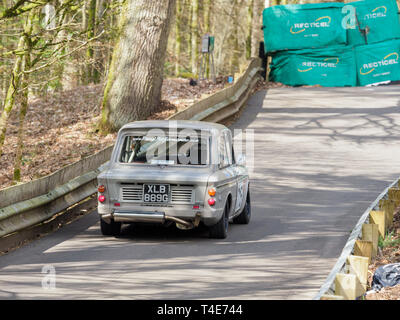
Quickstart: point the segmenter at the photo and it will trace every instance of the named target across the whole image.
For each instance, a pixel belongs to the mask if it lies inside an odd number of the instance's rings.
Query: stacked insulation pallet
[[[336,86],[362,86],[400,80],[400,24],[397,4],[395,0],[365,0],[346,3],[327,3],[296,5],[275,6],[265,9],[263,13],[263,23],[265,52],[272,57],[270,80],[292,86],[307,85]]]

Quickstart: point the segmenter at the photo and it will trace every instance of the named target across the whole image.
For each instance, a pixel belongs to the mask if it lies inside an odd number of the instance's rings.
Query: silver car
[[[168,225],[174,222],[179,229],[190,229],[198,226],[200,222],[208,227],[212,238],[226,238],[230,221],[241,224],[249,224],[251,213],[249,179],[248,171],[244,165],[244,155],[235,156],[233,147],[231,130],[222,125],[208,122],[179,120],[175,121],[159,120],[161,121],[140,121],[127,124],[119,132],[108,167],[98,177],[98,211],[101,222],[102,235],[119,235],[122,223],[156,223]]]

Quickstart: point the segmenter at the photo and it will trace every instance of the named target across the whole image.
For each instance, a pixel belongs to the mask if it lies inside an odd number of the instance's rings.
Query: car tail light
[[[104,185],[100,185],[98,188],[98,192],[100,193],[104,193],[105,191],[105,186]]]
[[[208,198],[208,203],[210,206],[214,206],[216,201],[215,200],[214,198],[210,198],[209,200]]]
[[[208,191],[209,196],[214,197],[216,194],[216,189],[214,188],[210,188]]]
[[[104,195],[100,195],[98,198],[98,201],[101,203],[103,203],[106,199]]]

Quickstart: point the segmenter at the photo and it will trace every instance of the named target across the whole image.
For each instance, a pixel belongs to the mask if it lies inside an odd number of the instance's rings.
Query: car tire
[[[251,214],[250,192],[250,190],[249,189],[248,191],[245,205],[242,211],[238,216],[233,219],[233,222],[236,224],[247,224],[250,222]]]
[[[221,218],[218,223],[210,227],[210,238],[220,239],[224,239],[227,237],[229,222],[229,216],[228,218],[229,212],[229,203],[227,202],[225,206],[224,211]]]
[[[120,234],[121,230],[121,222],[116,222],[113,220],[112,219],[110,223],[105,222],[104,220],[100,218],[101,229],[101,233],[106,236],[116,236]]]

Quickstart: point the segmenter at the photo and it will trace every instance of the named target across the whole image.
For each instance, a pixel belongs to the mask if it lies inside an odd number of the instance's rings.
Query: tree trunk
[[[175,75],[179,77],[180,71],[181,52],[182,38],[182,33],[181,29],[182,21],[182,0],[176,0],[176,13],[175,32],[175,36],[176,40],[175,47],[175,59],[176,57],[175,64]]]
[[[264,1],[262,0],[253,0],[253,14],[251,42],[251,56],[253,57],[257,57],[259,53],[259,44],[262,40],[263,42],[262,22],[262,14],[264,7]]]
[[[204,9],[204,28],[206,33],[210,33],[211,31],[211,19],[212,5],[212,1],[210,0],[205,0]]]
[[[185,5],[188,11],[188,22],[187,24],[190,28],[191,29],[191,23],[192,19],[193,11],[191,4],[191,0],[186,0]],[[192,33],[189,29],[188,36],[187,44],[188,50],[189,63],[191,66],[192,48]]]
[[[171,19],[172,19],[175,11],[175,0],[129,0],[124,5],[120,28],[120,37],[114,50],[103,98],[100,129],[103,133],[117,130],[126,123],[141,119],[145,119],[157,109],[161,100],[161,90],[163,79],[163,70]]]
[[[12,110],[14,105],[16,95],[20,85],[21,75],[21,69],[23,54],[20,53],[16,56],[10,82],[5,99],[4,103],[4,107],[0,119],[0,157],[2,154],[2,150],[4,143],[8,121]],[[31,10],[27,18],[24,29],[24,33],[21,36],[18,43],[17,50],[18,52],[22,52],[24,50],[27,39],[29,38],[32,31],[32,23],[34,12],[36,10]]]
[[[192,73],[195,75],[197,75],[199,50],[198,41],[198,26],[199,4],[199,0],[192,0],[192,8],[191,31],[191,53],[192,53],[191,57]]]
[[[204,9],[204,32],[210,34],[211,32],[211,19],[212,5],[212,1],[210,0],[205,0]],[[206,75],[207,79],[209,78],[210,74],[210,59],[206,59]]]
[[[1,73],[0,71],[1,77],[1,95],[0,95],[2,100],[4,99],[7,93],[8,83],[7,68],[8,70],[7,65],[5,61],[3,61],[0,65]],[[7,46],[7,37],[5,36],[1,36],[1,43],[3,46],[1,50],[0,49],[1,56],[6,50],[5,49]],[[1,104],[0,107],[0,113],[3,109],[3,104]]]
[[[22,90],[22,96],[20,104],[19,121],[17,149],[14,163],[13,184],[17,183],[21,181],[21,167],[23,151],[24,143],[23,145],[24,131],[24,122],[28,107],[29,79],[29,75],[30,74],[26,73],[22,75],[22,80],[21,84]],[[26,52],[23,57],[22,68],[21,67],[22,72],[25,70],[29,69],[30,65],[30,50],[29,46],[26,46]]]
[[[104,69],[106,64],[105,59],[106,53],[105,55],[106,50],[102,50],[96,49],[98,50],[94,50],[94,57],[93,55],[94,63],[94,82],[99,83],[104,73]],[[104,17],[104,12],[106,8],[106,0],[96,0],[96,5],[95,28],[95,34],[97,35],[104,31],[105,24]]]
[[[106,1],[104,0],[96,0],[96,25],[97,33],[101,32],[104,28],[104,24],[102,20],[103,19],[104,11],[106,7]]]
[[[92,83],[92,82],[97,83],[99,80],[99,74],[95,65],[94,56],[93,44],[89,43],[87,47],[86,54],[87,65],[85,75],[85,84]],[[96,0],[90,0],[89,5],[87,27],[87,39],[93,38],[95,34],[96,14]]]
[[[239,43],[239,24],[240,22],[238,21],[239,17],[239,13],[238,0],[233,0],[233,28],[234,28],[232,33],[233,41],[233,53],[231,63],[231,74],[233,75],[238,72],[239,72],[239,56],[240,52]]]
[[[87,30],[87,26],[88,26],[87,22],[87,18],[86,14],[88,1],[91,1],[89,0],[84,0],[83,3],[81,11],[82,13],[82,29],[83,31]]]
[[[246,57],[248,60],[251,56],[252,50],[252,43],[253,21],[253,17],[254,13],[253,10],[254,4],[254,0],[250,0],[249,2],[248,9],[247,23],[248,27],[248,31],[246,41]]]

